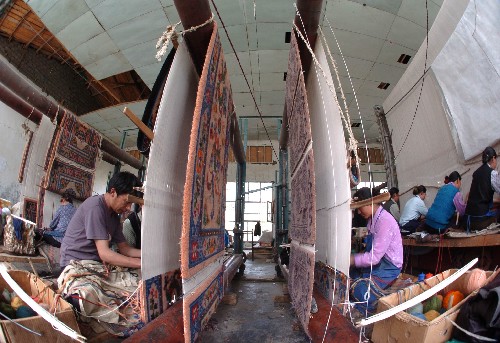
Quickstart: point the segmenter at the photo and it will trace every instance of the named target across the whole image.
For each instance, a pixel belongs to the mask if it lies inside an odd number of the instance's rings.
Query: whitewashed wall
[[[35,131],[37,126],[33,123],[27,120],[21,115],[2,102],[0,102],[0,192],[0,197],[9,200],[14,204],[20,200],[21,187],[18,181],[18,175],[24,148],[27,142],[27,136],[25,136],[21,125],[26,122],[32,131]]]

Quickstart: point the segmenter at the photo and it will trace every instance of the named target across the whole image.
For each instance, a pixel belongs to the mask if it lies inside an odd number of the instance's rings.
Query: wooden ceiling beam
[[[45,29],[45,27],[41,27],[43,28],[34,35],[33,36],[25,45],[24,48],[28,48],[33,41],[39,36],[42,34]]]
[[[28,9],[27,12],[26,12],[23,14],[12,32],[9,37],[9,42],[13,40],[12,39],[15,33],[21,24],[22,24],[26,17],[31,11],[31,9]]]

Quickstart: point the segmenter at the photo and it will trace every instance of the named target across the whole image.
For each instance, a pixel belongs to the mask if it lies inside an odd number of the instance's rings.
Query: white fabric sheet
[[[141,265],[142,269],[142,279],[146,280],[180,267],[180,242],[182,223],[182,212],[183,194],[189,145],[189,140],[196,98],[198,82],[198,77],[185,44],[180,44],[175,56],[165,87],[154,130],[155,136],[151,147],[150,156],[148,164],[144,198],[145,204],[143,208]]]
[[[350,194],[349,177],[347,167],[347,153],[342,123],[338,106],[320,70],[315,71],[315,66],[311,67],[306,85],[308,102],[310,112],[313,147],[315,158],[316,204],[316,259],[336,268],[348,275],[350,250],[351,228]],[[314,51],[324,71],[329,77],[329,82],[332,82],[327,59],[322,46],[318,40]]]
[[[468,160],[481,153],[485,147],[500,142],[500,1],[490,0],[488,1],[471,1],[452,35],[433,63],[432,67],[443,93],[458,136],[458,148],[462,150],[464,159]]]

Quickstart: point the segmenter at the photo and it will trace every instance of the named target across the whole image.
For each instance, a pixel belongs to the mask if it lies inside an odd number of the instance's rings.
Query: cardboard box
[[[28,317],[30,318],[16,319],[13,321],[41,334],[41,337],[21,328],[8,320],[0,320],[0,342],[25,343],[68,342],[74,342],[71,338],[54,329],[51,324],[40,316]],[[49,305],[52,314],[56,309],[56,317],[78,333],[80,332],[74,313],[70,304],[63,299],[59,297],[56,304],[55,292],[49,287],[39,278],[29,272],[28,271],[9,271],[10,275],[25,292],[33,297],[38,296],[39,301]],[[12,292],[11,288],[5,280],[0,276],[0,293],[5,288]]]
[[[405,312],[400,312],[389,318],[375,323],[371,339],[374,343],[389,342],[419,342],[426,343],[445,342],[449,340],[453,329],[453,324],[445,318],[455,321],[462,305],[468,298],[476,294],[474,291],[463,300],[440,316],[429,322],[421,319]],[[380,298],[378,302],[377,313],[382,312],[418,295],[450,276],[458,270],[452,269],[444,272],[417,284],[411,286],[390,295]],[[488,277],[487,282],[491,280],[496,276],[497,272],[486,272]],[[459,283],[463,276],[452,283],[447,289],[454,289],[454,286]]]

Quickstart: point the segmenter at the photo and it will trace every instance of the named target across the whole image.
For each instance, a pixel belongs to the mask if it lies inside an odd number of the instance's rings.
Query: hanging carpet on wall
[[[96,163],[100,148],[101,138],[99,133],[85,124],[78,121],[76,117],[67,111],[61,121],[60,126],[53,140],[50,155],[47,161],[47,170],[43,186],[48,190],[58,194],[62,194],[66,192],[72,193],[77,200],[84,200],[90,196],[91,197]]]
[[[286,105],[289,127],[289,153],[291,180],[291,212],[289,236],[292,240],[292,248],[290,252],[290,275],[288,282],[293,306],[304,329],[307,333],[311,306],[314,277],[314,263],[315,259],[314,246],[316,239],[316,215],[315,192],[314,158],[307,96],[299,51],[295,34],[292,34],[291,46],[289,56],[286,90]]]

